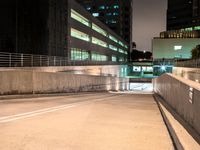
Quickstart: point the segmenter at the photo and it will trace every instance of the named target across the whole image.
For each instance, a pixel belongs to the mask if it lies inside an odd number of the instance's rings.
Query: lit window
[[[196,26],[195,25],[194,30],[200,30],[200,26]]]
[[[124,46],[124,45],[120,40],[119,43],[123,48]]]
[[[128,47],[129,46],[125,45],[125,48],[128,49]]]
[[[115,9],[119,9],[119,5],[113,5],[114,10]]]
[[[119,48],[119,52],[121,53],[125,53],[123,52],[125,51]]]
[[[87,10],[91,10],[91,7],[89,6],[86,7]]]
[[[100,54],[94,53],[92,53],[92,60],[95,61],[108,61],[108,56]]]
[[[187,28],[185,28],[185,31],[192,31],[194,29],[191,27]]]
[[[90,56],[89,58],[89,52],[87,52],[87,51],[76,48],[71,48],[71,60],[78,61],[89,60]]]
[[[113,14],[114,16],[118,16],[120,14],[118,12],[114,12]]]
[[[71,10],[71,18],[72,18],[87,26],[90,26],[89,20],[84,17],[72,9]]]
[[[103,29],[96,25],[97,24],[92,23],[92,29],[105,36],[107,36],[107,32],[103,30]]]
[[[105,8],[105,6],[103,5],[101,6],[99,6],[99,10],[104,10]]]
[[[122,57],[120,57],[119,60],[120,62],[124,62],[126,60]]]
[[[92,43],[103,47],[108,47],[106,42],[105,42],[94,37],[92,37]]]
[[[93,13],[92,15],[95,17],[99,17],[99,13]]]
[[[182,46],[174,46],[174,50],[177,51],[178,50],[182,50]]]
[[[114,45],[109,45],[109,48],[112,50],[117,51],[118,50],[117,47],[113,46]]]
[[[118,43],[118,41],[114,36],[110,35],[109,34],[109,39],[110,39],[115,42]]]
[[[89,35],[86,34],[73,28],[71,28],[71,36],[85,41],[90,41]]]
[[[112,61],[115,62],[117,61],[117,57],[116,56],[112,56]]]

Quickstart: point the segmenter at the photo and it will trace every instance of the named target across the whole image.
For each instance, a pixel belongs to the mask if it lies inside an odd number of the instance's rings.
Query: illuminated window
[[[191,27],[189,28],[185,28],[185,31],[192,31],[194,29]]]
[[[103,47],[108,47],[106,42],[105,42],[94,37],[92,37],[92,43]]]
[[[109,39],[110,39],[115,42],[118,43],[118,41],[114,36],[110,35],[109,34]]]
[[[89,35],[86,34],[73,28],[71,28],[71,36],[85,41],[90,41]]]
[[[128,49],[128,47],[129,46],[125,45],[125,48]]]
[[[103,29],[96,25],[97,24],[92,23],[92,29],[105,36],[107,36],[107,32],[103,30]]]
[[[200,26],[196,26],[195,25],[194,30],[200,30]]]
[[[119,48],[119,52],[121,53],[125,53],[123,52],[125,51]]]
[[[108,56],[95,53],[92,53],[92,60],[95,61],[108,61]]]
[[[91,7],[89,6],[86,7],[87,10],[91,10]]]
[[[95,17],[99,17],[99,13],[93,13],[92,15]]]
[[[120,62],[124,62],[126,60],[122,57],[120,57],[119,60]]]
[[[84,17],[72,9],[71,10],[71,18],[72,18],[87,26],[90,26],[89,20]]]
[[[117,51],[118,50],[117,47],[113,46],[114,45],[109,45],[109,48],[112,50]]]
[[[113,14],[114,16],[118,16],[120,14],[118,12],[114,12]]]
[[[102,4],[100,7],[99,5],[99,10],[104,10],[105,8],[104,4],[103,6]]]
[[[116,56],[112,56],[112,60],[113,62],[117,62],[117,57]]]
[[[113,5],[114,10],[115,9],[119,9],[119,5]]]
[[[124,46],[124,45],[120,40],[119,43],[123,48]]]
[[[182,46],[174,46],[174,50],[177,51],[178,50],[182,50]]]
[[[87,51],[76,48],[71,48],[71,60],[78,61],[89,60],[89,52],[87,52]]]

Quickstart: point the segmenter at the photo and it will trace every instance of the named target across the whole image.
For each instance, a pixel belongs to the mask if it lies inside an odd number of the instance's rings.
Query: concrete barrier
[[[0,95],[11,94],[34,94],[57,93],[74,92],[99,91],[120,90],[126,90],[128,87],[128,79],[122,78],[113,77],[99,76],[83,75],[79,75],[64,73],[55,73],[43,72],[29,71],[25,71],[19,70],[21,71],[4,71],[0,72]]]
[[[173,70],[173,74],[177,76],[180,76],[186,79],[192,80],[200,83],[200,68],[193,68],[179,67],[174,67]]]
[[[153,80],[154,88],[155,93],[159,94],[185,121],[196,130],[199,135],[200,133],[200,84],[193,81],[187,80],[183,78],[170,74],[165,74],[160,77]]]

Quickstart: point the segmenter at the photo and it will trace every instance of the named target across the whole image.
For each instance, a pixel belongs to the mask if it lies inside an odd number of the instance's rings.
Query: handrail
[[[74,66],[81,65],[79,66],[86,65],[115,65],[124,64],[124,62],[100,61],[93,61],[89,60],[75,61],[76,60],[71,61],[68,57],[55,56],[41,55],[25,54],[21,53],[14,53],[0,52],[0,67],[41,67],[60,66]]]
[[[172,65],[176,67],[185,67],[196,68],[200,68],[200,59],[183,60],[167,59],[163,59],[165,60],[161,59],[157,59],[159,60],[154,60],[153,64],[156,65]]]

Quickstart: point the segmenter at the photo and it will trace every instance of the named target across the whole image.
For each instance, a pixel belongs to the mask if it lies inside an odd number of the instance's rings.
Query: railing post
[[[41,54],[40,57],[40,66],[42,66]]]
[[[31,67],[33,67],[33,55],[31,55]]]
[[[12,57],[11,59],[12,55],[13,54],[9,53],[9,67],[11,67],[12,63]]]
[[[49,55],[47,58],[47,62],[48,68],[50,64],[49,59]]]
[[[54,66],[56,66],[56,59],[54,55]]]
[[[23,54],[21,54],[21,67],[23,67]]]

